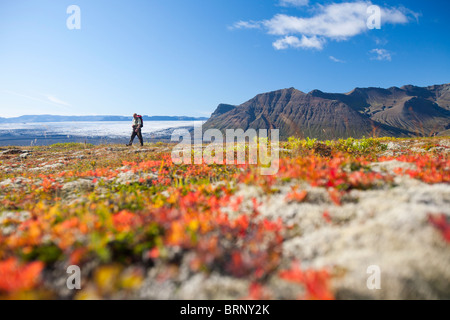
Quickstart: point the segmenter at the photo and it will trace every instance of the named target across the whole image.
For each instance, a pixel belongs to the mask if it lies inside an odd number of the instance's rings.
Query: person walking
[[[142,116],[138,115],[135,113],[133,116],[133,123],[132,128],[133,126],[133,131],[131,136],[130,141],[126,146],[132,146],[134,140],[136,136],[138,136],[141,146],[145,145],[144,144],[141,130],[143,126],[143,123]]]

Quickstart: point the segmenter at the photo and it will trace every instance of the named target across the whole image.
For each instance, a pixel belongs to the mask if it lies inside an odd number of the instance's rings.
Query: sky
[[[344,1],[282,0],[65,0],[0,0],[0,117],[43,114],[68,115],[131,115],[135,112],[152,116],[209,116],[220,103],[239,105],[260,93],[293,87],[304,92],[316,90],[345,93],[356,87],[389,87],[409,84],[425,86],[450,82],[450,2],[446,0]]]

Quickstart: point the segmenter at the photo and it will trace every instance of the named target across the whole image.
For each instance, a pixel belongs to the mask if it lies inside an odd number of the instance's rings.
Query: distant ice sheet
[[[22,123],[0,124],[0,135],[19,135],[23,134],[40,136],[45,135],[62,135],[82,137],[100,137],[117,138],[128,137],[132,134],[131,119],[130,122],[123,121],[119,122],[68,122],[46,123]],[[189,127],[194,126],[194,121],[148,121],[144,123],[143,136],[171,128]]]

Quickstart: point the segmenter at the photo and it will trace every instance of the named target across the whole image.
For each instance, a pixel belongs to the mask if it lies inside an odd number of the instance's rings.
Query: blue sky
[[[259,93],[293,87],[305,92],[315,89],[330,92],[347,92],[356,87],[388,87],[409,84],[424,86],[450,82],[450,3],[445,0],[356,1],[272,0],[69,0],[0,0],[0,118],[29,114],[92,115],[129,115],[135,112],[148,115],[209,116],[219,103],[241,104]],[[370,30],[365,26],[368,15],[365,8],[372,4],[380,6],[382,15],[381,29]],[[77,5],[81,11],[81,30],[69,30],[66,25],[69,5]]]

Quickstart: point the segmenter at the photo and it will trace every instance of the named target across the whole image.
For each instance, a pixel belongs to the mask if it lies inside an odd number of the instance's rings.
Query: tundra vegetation
[[[172,144],[148,144],[142,149],[129,149],[116,145],[60,144],[43,147],[0,148],[0,299],[357,299],[450,298],[450,157],[450,139],[441,137],[414,139],[374,138],[324,141],[292,138],[280,144],[279,170],[276,175],[266,176],[258,174],[258,165],[174,164],[171,158]],[[378,264],[381,271],[381,290],[370,290],[366,285],[367,267]],[[66,284],[68,266],[80,266],[81,290],[70,290]]]

